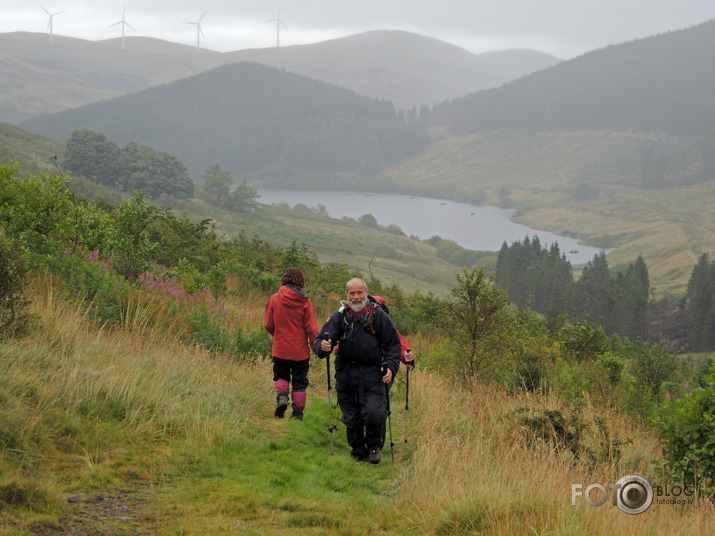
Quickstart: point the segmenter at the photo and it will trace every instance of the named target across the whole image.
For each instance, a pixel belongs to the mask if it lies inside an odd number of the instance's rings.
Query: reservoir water
[[[452,240],[461,246],[471,250],[498,251],[505,241],[508,245],[537,235],[543,248],[557,242],[561,251],[573,265],[584,265],[604,249],[579,244],[577,239],[530,228],[512,221],[513,210],[489,206],[478,206],[438,199],[403,195],[359,192],[353,191],[303,190],[260,188],[258,202],[269,205],[284,203],[291,207],[301,203],[313,209],[323,204],[330,217],[338,219],[345,217],[357,218],[370,213],[382,227],[395,223],[407,235],[425,239],[435,236]]]

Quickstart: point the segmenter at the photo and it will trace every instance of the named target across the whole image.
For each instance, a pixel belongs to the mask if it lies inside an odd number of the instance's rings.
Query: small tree
[[[465,379],[491,376],[503,363],[505,345],[509,322],[507,311],[509,300],[504,290],[496,286],[494,275],[486,279],[483,268],[471,269],[463,268],[462,274],[456,274],[458,286],[449,291],[454,299],[450,307],[450,321],[448,326],[456,346],[459,373]]]
[[[113,249],[122,274],[131,278],[137,277],[148,268],[151,262],[155,257],[159,246],[157,242],[152,241],[150,235],[150,228],[155,222],[157,218],[156,208],[146,203],[142,194],[137,191],[134,196],[120,205],[117,212],[117,227],[118,231]]]
[[[231,174],[228,170],[222,170],[218,164],[213,164],[202,173],[200,177],[204,184],[208,193],[215,199],[217,205],[221,206],[226,203],[231,192],[230,188],[233,182],[233,178]]]
[[[249,186],[245,180],[235,188],[229,195],[227,199],[227,206],[232,210],[240,212],[245,212],[258,196],[256,189]]]

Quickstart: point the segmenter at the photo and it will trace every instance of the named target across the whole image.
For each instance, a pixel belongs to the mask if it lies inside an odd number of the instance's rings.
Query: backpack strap
[[[376,307],[376,303],[368,301],[364,309],[360,313],[356,313],[349,307],[344,307],[343,312],[343,318],[346,330],[355,324],[362,325],[369,334],[376,336],[376,333],[371,322],[374,311]]]

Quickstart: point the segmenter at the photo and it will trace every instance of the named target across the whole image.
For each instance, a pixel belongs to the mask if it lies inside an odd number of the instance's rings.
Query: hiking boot
[[[288,393],[282,393],[284,392],[278,394],[277,399],[277,406],[273,415],[277,418],[283,418],[289,403]]]
[[[368,461],[368,459],[364,453],[359,453],[353,452],[352,454],[351,452],[351,457],[357,462],[364,462]]]
[[[376,464],[380,463],[381,459],[381,452],[380,448],[371,448],[369,452],[368,458],[371,464]]]
[[[303,420],[303,412],[293,411],[291,414],[290,418],[295,419],[301,421]]]

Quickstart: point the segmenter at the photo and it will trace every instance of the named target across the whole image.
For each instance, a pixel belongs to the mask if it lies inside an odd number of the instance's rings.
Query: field
[[[56,298],[59,280],[38,275],[29,291],[39,328],[26,336],[0,342],[1,409],[0,500],[7,506],[0,514],[0,535],[53,534],[316,534],[335,535],[390,534],[708,534],[715,522],[712,504],[694,499],[679,505],[656,503],[641,515],[628,515],[609,503],[594,508],[579,497],[572,507],[572,484],[609,484],[632,472],[643,475],[655,486],[664,481],[650,461],[661,459],[658,442],[651,432],[616,411],[586,407],[578,414],[584,428],[582,448],[601,452],[600,462],[577,456],[562,444],[532,434],[519,416],[547,411],[572,411],[556,397],[514,393],[480,383],[455,383],[435,368],[446,342],[438,336],[410,338],[420,366],[410,374],[408,410],[403,369],[392,392],[391,431],[394,443],[394,462],[387,445],[380,466],[351,461],[342,423],[338,425],[331,456],[325,361],[313,358],[305,421],[275,420],[272,415],[275,401],[269,361],[257,355],[236,360],[187,342],[183,330],[163,303],[138,295],[128,304],[121,326],[96,330],[84,307]],[[229,323],[260,331],[265,294],[246,291],[223,302]],[[319,302],[320,319],[331,309],[330,302]]]

